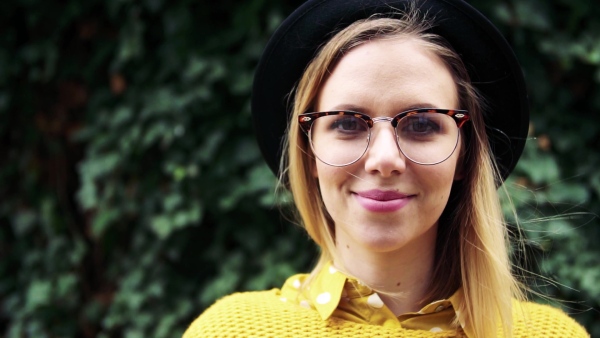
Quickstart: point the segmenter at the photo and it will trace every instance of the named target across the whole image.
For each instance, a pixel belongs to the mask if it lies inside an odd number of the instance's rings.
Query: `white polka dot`
[[[288,300],[284,297],[282,297],[279,299],[283,302],[286,302]]]
[[[338,271],[337,270],[335,267],[331,266],[329,266],[329,270],[330,274],[334,274]]]
[[[329,303],[329,302],[331,299],[331,295],[329,292],[325,292],[320,294],[319,294],[316,299],[316,302],[319,304],[323,305]]]
[[[305,308],[310,309],[311,307],[308,301],[304,300],[303,300],[301,301],[300,302],[300,306],[301,306]]]
[[[299,289],[301,285],[301,282],[297,279],[293,281],[293,287],[297,289]]]
[[[432,327],[434,328],[430,329],[430,332],[443,332],[443,330],[441,328],[437,327]]]
[[[377,293],[375,293],[368,297],[367,302],[369,306],[376,308],[382,308],[384,304],[382,300],[380,298]]]

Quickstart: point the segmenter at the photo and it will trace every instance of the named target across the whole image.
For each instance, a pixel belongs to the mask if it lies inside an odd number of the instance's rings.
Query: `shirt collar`
[[[348,279],[347,276],[339,271],[329,263],[327,263],[316,276],[310,285],[309,293],[311,300],[314,300],[313,304],[323,320],[328,319],[338,306],[342,295],[347,296],[348,291],[345,290],[345,285]]]
[[[448,316],[453,317],[455,314],[463,330],[468,337],[472,337],[470,328],[461,318],[460,314],[457,310],[460,306],[464,299],[463,291],[461,287],[451,296],[447,299],[437,300],[426,305],[417,312],[406,313],[396,317],[392,313],[383,303],[375,291],[355,279],[350,277],[339,271],[329,262],[317,273],[305,289],[308,300],[323,320],[328,319],[340,307],[344,307],[348,304],[339,304],[342,301],[358,298],[366,297],[366,302],[373,311],[379,311],[378,316],[389,317],[382,323],[387,323],[391,320],[396,319],[401,326],[409,328],[414,327],[418,327],[425,317],[429,317],[441,315],[442,310]]]

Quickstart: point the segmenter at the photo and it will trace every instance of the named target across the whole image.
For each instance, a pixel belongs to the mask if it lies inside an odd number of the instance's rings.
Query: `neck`
[[[434,262],[437,227],[432,227],[423,237],[396,250],[385,252],[378,252],[354,242],[349,245],[338,245],[336,258],[334,265],[376,290],[386,305],[396,316],[409,312],[415,312],[421,309],[423,299],[430,288],[431,276]],[[344,238],[344,233],[337,233],[337,243],[349,243],[349,238]]]

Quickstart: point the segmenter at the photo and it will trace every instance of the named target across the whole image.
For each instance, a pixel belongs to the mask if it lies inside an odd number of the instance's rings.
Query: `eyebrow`
[[[335,106],[331,109],[326,110],[329,111],[354,111],[362,113],[369,115],[372,115],[370,109],[363,107],[359,105],[351,104],[340,104]],[[413,104],[403,107],[395,113],[398,114],[402,112],[408,111],[421,108],[439,108],[438,106],[430,103],[416,103],[418,104]],[[450,109],[452,108],[447,108]]]

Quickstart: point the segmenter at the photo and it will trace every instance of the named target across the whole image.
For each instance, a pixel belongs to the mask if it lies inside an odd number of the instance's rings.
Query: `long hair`
[[[508,253],[508,233],[503,219],[496,187],[499,175],[490,150],[483,117],[482,99],[472,85],[467,71],[461,59],[443,38],[428,31],[434,24],[412,7],[400,16],[386,17],[376,16],[356,22],[336,34],[325,44],[307,67],[296,89],[286,142],[287,153],[282,160],[281,168],[293,197],[300,221],[310,236],[321,247],[321,255],[312,275],[319,271],[323,264],[335,258],[335,241],[334,224],[323,203],[316,178],[311,174],[315,159],[311,152],[306,135],[301,131],[297,121],[297,115],[313,109],[320,89],[338,60],[351,49],[374,40],[405,38],[414,38],[443,61],[452,75],[456,84],[460,108],[468,110],[471,116],[471,124],[462,133],[463,151],[461,156],[464,178],[454,183],[448,203],[439,221],[436,250],[430,289],[423,303],[446,298],[453,294],[459,287],[463,288],[464,300],[457,310],[473,329],[476,337],[496,337],[499,322],[503,334],[507,337],[512,336],[512,298],[523,299],[523,293],[511,270],[511,264]]]

